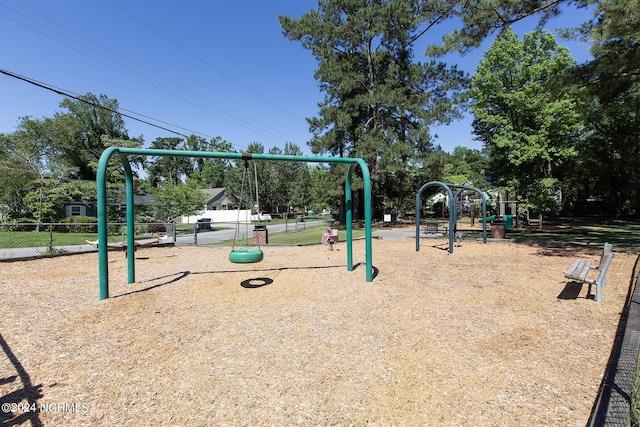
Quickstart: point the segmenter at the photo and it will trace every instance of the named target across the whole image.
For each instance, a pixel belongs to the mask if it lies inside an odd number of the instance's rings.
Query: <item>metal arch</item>
[[[483,226],[483,243],[487,244],[486,223],[486,198],[483,192],[477,188],[468,185],[448,184],[437,181],[431,181],[420,188],[416,197],[416,251],[420,251],[420,198],[423,191],[427,188],[434,186],[441,186],[447,191],[449,198],[449,253],[453,253],[453,249],[455,240],[455,235],[454,230],[457,220],[457,215],[456,202],[459,195],[463,190],[470,190],[475,191],[481,196],[482,204]],[[452,187],[460,189],[454,195],[451,190]]]
[[[352,247],[352,197],[351,178],[356,165],[360,167],[363,177],[364,189],[366,282],[373,282],[372,247],[372,197],[370,172],[365,161],[359,158],[339,158],[283,155],[244,153],[215,152],[109,147],[102,154],[98,162],[97,177],[98,249],[99,266],[100,300],[107,299],[109,295],[108,262],[107,204],[106,191],[106,175],[108,162],[113,155],[118,155],[122,163],[125,173],[126,184],[127,224],[127,244],[129,248],[134,248],[134,205],[133,176],[127,155],[167,156],[209,158],[238,159],[250,158],[257,160],[291,161],[300,162],[325,163],[338,163],[349,164],[345,184],[345,197],[347,208],[346,240],[347,250],[347,268],[349,272],[354,269]],[[135,283],[135,256],[128,256],[128,283]]]
[[[449,253],[453,253],[454,236],[453,230],[455,223],[455,200],[451,190],[447,184],[437,181],[431,181],[431,182],[424,184],[419,190],[416,196],[416,251],[420,251],[420,201],[422,192],[427,188],[434,186],[440,186],[447,191],[449,198]]]
[[[483,234],[483,243],[486,244],[487,242],[486,219],[487,218],[486,211],[486,198],[484,194],[480,189],[467,185],[463,185],[449,184],[449,187],[460,188],[454,195],[455,201],[463,190],[469,190],[476,191],[481,197],[482,202]],[[457,208],[455,213],[456,217],[456,223],[457,221]]]

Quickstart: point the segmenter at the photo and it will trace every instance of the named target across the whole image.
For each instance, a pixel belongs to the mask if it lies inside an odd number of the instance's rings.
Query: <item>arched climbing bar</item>
[[[460,189],[455,193],[454,198],[456,201],[460,193],[465,190],[469,190],[477,192],[481,196],[482,214],[482,218],[487,218],[486,211],[486,198],[483,192],[479,189],[471,186],[465,185],[447,184],[451,187],[458,188]],[[486,221],[483,221],[483,243],[486,244],[487,240]],[[456,217],[456,224],[457,222],[457,209],[455,213]]]
[[[421,195],[425,189],[435,186],[440,186],[447,192],[449,203],[449,253],[453,252],[454,235],[453,231],[455,224],[455,200],[452,192],[448,185],[438,181],[432,181],[423,185],[419,190],[416,196],[416,251],[420,251],[420,217]]]
[[[449,197],[449,253],[453,253],[453,249],[455,240],[455,235],[454,231],[457,220],[457,215],[456,202],[459,195],[463,190],[469,190],[477,192],[481,196],[482,204],[482,212],[483,218],[486,218],[486,198],[483,192],[477,188],[468,185],[448,184],[437,181],[432,181],[422,186],[418,192],[416,198],[416,251],[420,251],[420,200],[422,192],[427,188],[434,186],[439,186],[445,189]],[[487,244],[486,225],[486,221],[483,221],[483,243]],[[451,190],[452,187],[460,189],[454,195]]]

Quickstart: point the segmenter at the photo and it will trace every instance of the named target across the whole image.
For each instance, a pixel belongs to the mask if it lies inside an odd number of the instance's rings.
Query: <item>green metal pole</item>
[[[119,151],[119,155],[125,172],[126,184],[126,211],[127,233],[127,249],[128,275],[128,283],[131,284],[135,282],[135,207],[134,198],[135,198],[133,182],[133,175],[127,156]]]
[[[370,172],[364,160],[360,159],[356,159],[357,162],[361,169],[363,175],[364,189],[365,222],[365,242],[366,248],[365,252],[366,262],[366,282],[373,282],[372,246],[372,193]]]
[[[351,179],[353,167],[353,164],[351,164],[347,171],[345,183],[345,191],[346,225],[346,234],[347,256],[347,267],[348,271],[352,271],[354,267],[353,265],[352,236],[352,196]]]
[[[107,211],[106,184],[106,172],[109,159],[113,153],[117,151],[117,147],[108,147],[102,154],[99,160],[96,179],[97,179],[97,208],[98,230],[98,249],[99,269],[100,301],[109,298],[108,248]]]

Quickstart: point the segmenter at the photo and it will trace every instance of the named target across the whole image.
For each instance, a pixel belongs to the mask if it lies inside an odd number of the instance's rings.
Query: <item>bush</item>
[[[69,224],[68,228],[68,232],[75,233],[97,233],[97,217],[79,216],[72,216],[67,218],[66,219],[66,224]]]
[[[108,223],[107,226],[108,234],[111,235],[115,235],[120,234],[124,235],[124,225],[120,223]]]
[[[37,224],[35,220],[31,218],[19,218],[9,224],[9,231],[36,231]]]
[[[148,232],[153,233],[162,233],[166,232],[166,224],[162,222],[158,221],[154,221],[154,222],[148,224],[147,229]]]

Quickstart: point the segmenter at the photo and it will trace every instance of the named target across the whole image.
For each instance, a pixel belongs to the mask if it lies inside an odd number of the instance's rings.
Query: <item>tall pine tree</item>
[[[379,215],[385,207],[380,200],[396,200],[397,215],[401,217],[408,171],[417,165],[433,146],[428,128],[434,124],[447,122],[456,116],[456,104],[464,87],[464,75],[455,69],[433,61],[423,64],[413,60],[413,43],[451,13],[442,3],[407,0],[320,0],[317,8],[296,19],[283,16],[279,19],[288,39],[299,41],[319,61],[315,76],[326,98],[321,102],[318,117],[308,119],[314,136],[310,143],[313,153],[363,158],[371,170],[375,193],[381,196],[374,204],[375,213]],[[397,186],[384,185],[380,172],[393,175]],[[382,194],[385,188],[392,194]]]

